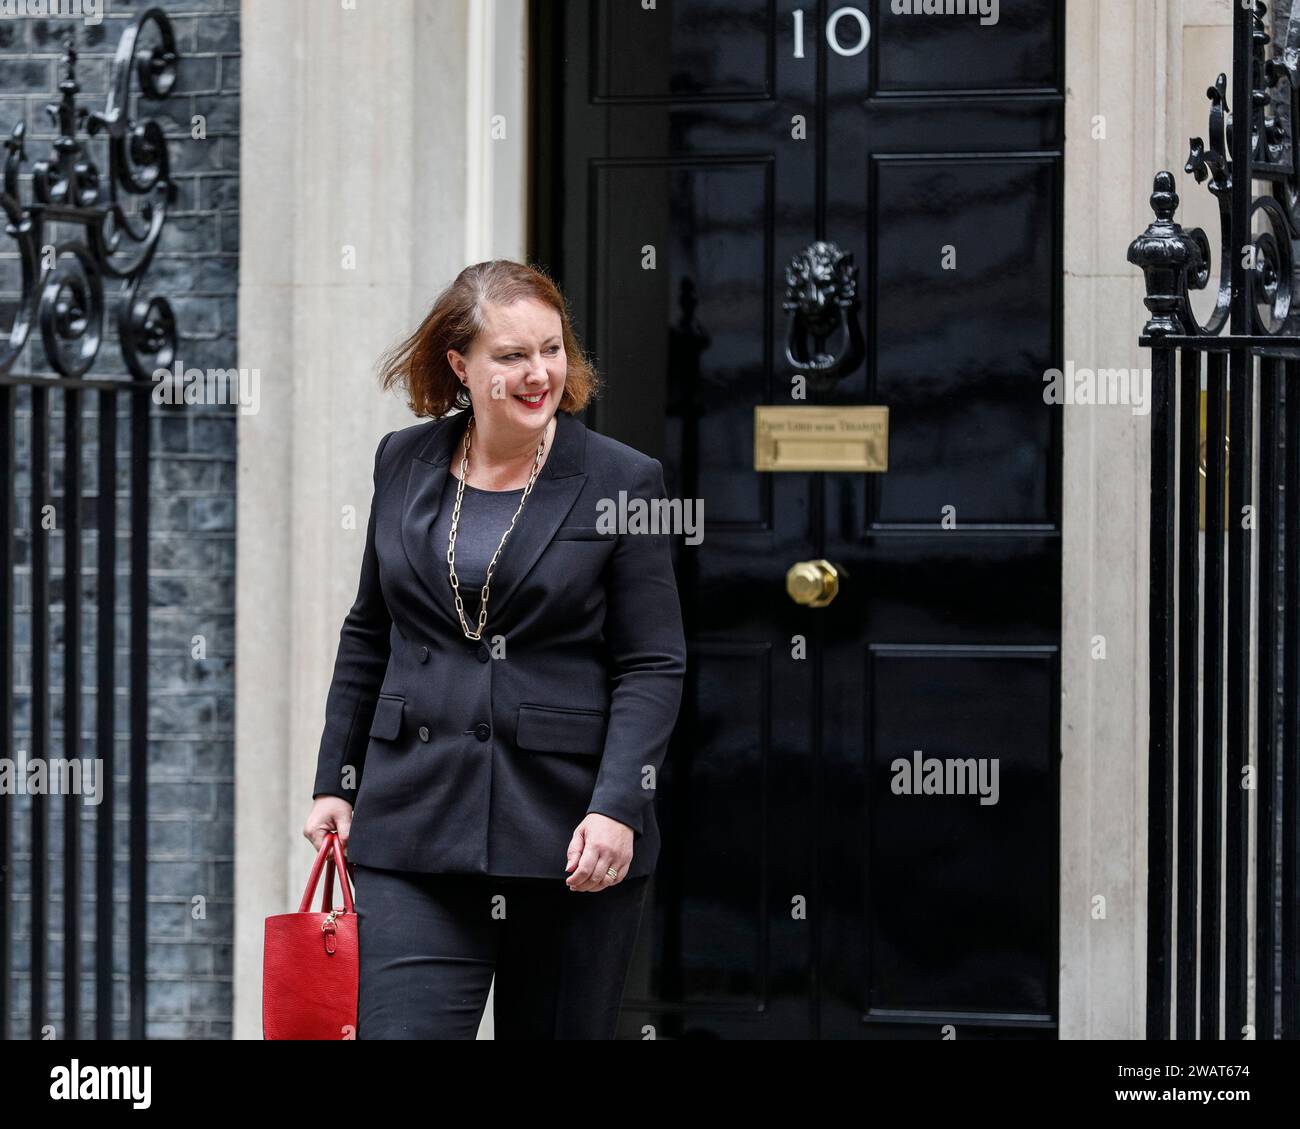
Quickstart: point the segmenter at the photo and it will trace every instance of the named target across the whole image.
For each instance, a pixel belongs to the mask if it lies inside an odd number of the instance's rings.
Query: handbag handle
[[[324,870],[324,880],[321,886],[321,897],[319,907],[319,912],[326,913],[333,909],[335,873],[335,864],[332,854],[327,854]]]
[[[333,873],[337,868],[344,905],[344,913],[355,913],[352,895],[349,883],[345,857],[337,833],[333,831],[326,831],[308,879],[306,889],[299,907],[299,912],[310,912],[312,899],[322,870],[328,858],[330,864],[326,894],[332,901],[333,887]],[[322,900],[322,911],[326,913],[325,906],[325,896]]]
[[[334,853],[326,855],[325,872],[325,878],[322,888],[322,895],[320,905],[320,912],[327,913],[334,908],[334,882],[336,867]],[[352,864],[347,863],[345,855],[345,869]],[[347,894],[345,889],[344,896],[346,905]],[[340,887],[345,885],[341,880]]]

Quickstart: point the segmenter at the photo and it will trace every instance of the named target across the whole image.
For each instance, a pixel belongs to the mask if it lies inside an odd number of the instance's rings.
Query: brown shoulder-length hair
[[[446,354],[450,348],[467,354],[484,327],[483,304],[509,305],[521,299],[533,297],[559,312],[567,361],[566,385],[558,408],[572,413],[582,410],[597,392],[597,373],[573,331],[565,299],[551,278],[540,268],[510,260],[500,259],[477,263],[463,269],[453,282],[441,293],[417,330],[411,336],[385,353],[380,362],[380,378],[385,391],[395,386],[404,388],[414,415],[441,417],[456,408],[472,408],[468,392],[451,367]]]

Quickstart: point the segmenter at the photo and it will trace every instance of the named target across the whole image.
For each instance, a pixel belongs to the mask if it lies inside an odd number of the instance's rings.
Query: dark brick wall
[[[231,1033],[233,779],[236,405],[193,405],[152,408],[149,720],[147,1035],[152,1038],[229,1038]],[[238,259],[239,0],[179,0],[161,5],[173,22],[182,59],[177,87],[166,102],[131,108],[164,126],[179,194],[141,293],[169,297],[180,329],[178,358],[187,368],[222,369],[235,366]],[[102,110],[114,52],[123,29],[146,2],[110,0],[98,26],[67,19],[0,19],[0,129],[6,137],[19,119],[27,122],[29,160],[46,157],[54,132],[42,108],[56,99],[65,33],[75,31],[80,105]],[[115,781],[114,1036],[127,1037],[127,688],[129,661],[126,609],[130,422],[124,406],[119,418],[117,771]],[[15,748],[30,751],[31,617],[30,394],[20,388],[17,406]],[[9,1037],[27,1038],[30,1030],[31,808],[26,797],[4,797],[13,819],[12,1003],[6,1021]],[[50,392],[51,470],[48,496],[59,511],[59,530],[49,534],[51,574],[50,756],[62,756],[62,469],[63,395]],[[84,404],[85,468],[83,742],[82,757],[95,757],[94,593],[97,406],[92,393]],[[48,1002],[43,1020],[56,1038],[66,1038],[62,986],[62,797],[49,800]],[[82,817],[82,1038],[94,1033],[94,891],[94,823],[100,809],[85,806]],[[0,238],[0,303],[7,328],[19,278],[9,242]],[[110,319],[93,375],[122,377],[125,368]],[[50,372],[37,342],[12,370],[17,374]],[[104,144],[81,135],[105,179],[109,168]],[[206,118],[206,140],[191,138],[194,115]],[[206,658],[191,657],[194,637],[203,636]],[[24,177],[22,200],[30,201],[30,177]]]

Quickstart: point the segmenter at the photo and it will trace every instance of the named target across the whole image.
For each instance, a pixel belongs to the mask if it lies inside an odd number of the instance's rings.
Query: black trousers
[[[494,1019],[496,1039],[613,1039],[650,877],[630,878],[599,892],[573,892],[559,879],[523,878],[421,873],[372,868],[356,863],[351,868],[358,922],[359,976],[356,1039],[475,1039],[495,972]]]

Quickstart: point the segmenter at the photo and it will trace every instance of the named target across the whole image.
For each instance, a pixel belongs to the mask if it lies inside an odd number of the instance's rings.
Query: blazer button
[[[427,726],[421,726],[418,731],[418,736],[422,742],[428,742],[430,738],[430,732]]]
[[[489,661],[491,656],[490,650],[485,644],[481,644],[476,653],[479,661],[485,663]]]
[[[421,664],[427,662],[429,655],[429,650],[427,646],[421,646],[418,653],[418,660]]]
[[[479,741],[484,742],[490,738],[491,734],[491,730],[489,725],[485,723],[478,723],[473,731]]]

